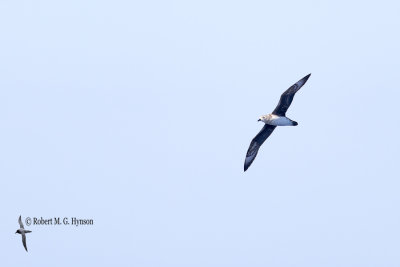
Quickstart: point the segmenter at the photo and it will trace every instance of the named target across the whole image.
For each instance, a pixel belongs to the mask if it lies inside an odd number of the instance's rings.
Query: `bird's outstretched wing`
[[[24,247],[27,252],[28,250],[27,251],[26,240],[26,236],[24,232],[22,235],[21,233],[22,238],[22,242]]]
[[[247,152],[245,161],[244,166],[244,171],[246,171],[250,166],[254,160],[257,154],[260,147],[268,137],[269,137],[276,127],[276,126],[265,124],[264,126],[258,134],[252,140]]]
[[[21,215],[20,214],[18,221],[21,229],[24,229],[24,226],[21,219]]]
[[[274,111],[271,113],[280,116],[285,116],[286,112],[290,106],[294,97],[294,96],[299,89],[306,83],[309,78],[311,74],[311,73],[306,76],[293,85],[288,89],[281,95],[280,100]]]

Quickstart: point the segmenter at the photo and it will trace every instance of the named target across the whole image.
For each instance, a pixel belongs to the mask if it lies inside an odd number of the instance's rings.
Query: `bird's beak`
[[[261,119],[258,119],[258,121],[261,121]]]

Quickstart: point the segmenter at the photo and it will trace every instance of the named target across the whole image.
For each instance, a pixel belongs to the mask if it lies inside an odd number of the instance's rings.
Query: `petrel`
[[[26,241],[26,235],[24,234],[32,232],[29,230],[25,230],[24,227],[24,226],[22,222],[21,217],[20,215],[18,220],[20,227],[20,228],[15,232],[21,234],[22,238],[22,242],[24,247],[27,252],[28,250],[27,251]]]
[[[260,147],[264,142],[271,134],[277,126],[297,126],[298,123],[286,117],[286,112],[291,104],[295,94],[307,81],[310,77],[311,73],[306,76],[293,85],[288,89],[281,95],[280,100],[274,111],[270,114],[261,116],[258,120],[264,122],[265,124],[261,130],[252,140],[247,152],[245,161],[244,166],[244,172],[248,169],[256,157],[257,154]]]

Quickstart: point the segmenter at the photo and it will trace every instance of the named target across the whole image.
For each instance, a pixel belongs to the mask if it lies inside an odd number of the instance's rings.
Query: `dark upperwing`
[[[293,100],[294,96],[299,89],[306,83],[309,78],[311,74],[312,73],[310,73],[297,82],[288,89],[281,95],[280,100],[274,111],[271,113],[280,116],[285,116],[285,115]]]

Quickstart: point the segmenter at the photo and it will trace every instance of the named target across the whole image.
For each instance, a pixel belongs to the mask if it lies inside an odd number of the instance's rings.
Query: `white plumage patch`
[[[275,114],[271,114],[267,115],[262,117],[264,118],[260,119],[265,123],[270,125],[281,126],[292,126],[293,124],[291,120],[286,117],[282,116],[274,115]]]

